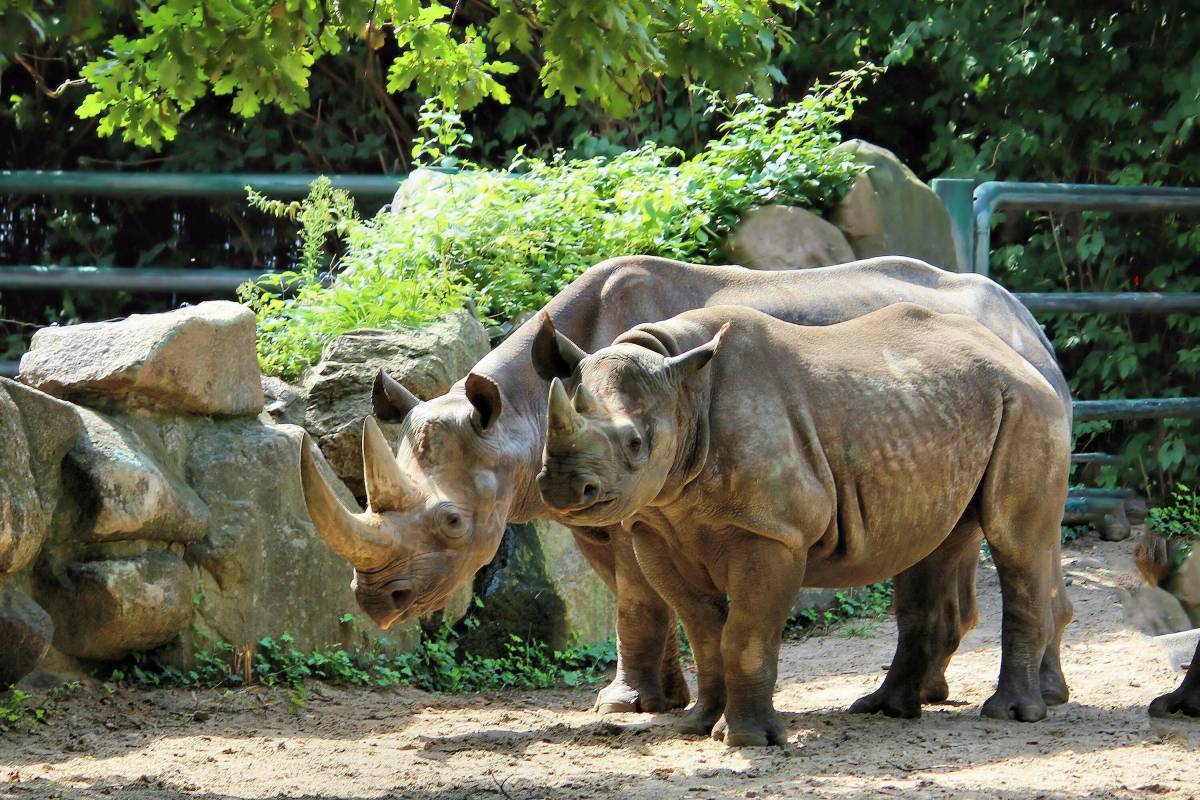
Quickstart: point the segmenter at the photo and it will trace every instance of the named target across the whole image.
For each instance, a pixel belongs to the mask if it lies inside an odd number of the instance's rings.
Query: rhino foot
[[[921,714],[921,706],[919,693],[906,688],[902,689],[884,685],[874,692],[855,701],[849,709],[851,713],[871,714],[881,713],[888,717],[901,718],[918,718]]]
[[[715,730],[725,722],[721,708],[716,708],[704,706],[697,702],[675,723],[675,727],[678,732],[687,736],[709,736],[711,731],[715,735]]]
[[[619,679],[614,681],[599,692],[593,710],[602,715],[613,713],[635,713],[643,710],[641,699],[638,691]]]
[[[1150,716],[1162,718],[1171,716],[1177,713],[1181,713],[1186,716],[1200,718],[1200,691],[1185,692],[1182,688],[1156,698],[1150,705],[1148,711]]]
[[[948,685],[943,674],[939,673],[926,678],[923,684],[920,693],[920,702],[927,704],[939,704],[947,701],[950,693]]]
[[[994,694],[983,704],[981,711],[982,716],[994,719],[1028,722],[1035,722],[1044,719],[1047,714],[1047,706],[1040,693],[1036,696],[1026,697],[1014,692],[1001,689]]]
[[[772,713],[766,721],[739,726],[734,730],[730,729],[726,717],[722,716],[713,728],[711,736],[714,740],[722,741],[729,747],[750,747],[785,746],[788,737],[787,732],[777,714]]]

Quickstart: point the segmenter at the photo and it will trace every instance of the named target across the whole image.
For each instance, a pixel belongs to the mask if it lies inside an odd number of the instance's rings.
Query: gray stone
[[[732,262],[748,268],[763,270],[780,270],[818,267],[854,261],[855,254],[842,232],[835,226],[807,210],[784,206],[767,206],[754,209],[745,214],[726,246]]]
[[[390,209],[393,214],[400,214],[420,201],[427,192],[442,190],[452,182],[452,175],[424,168],[420,168],[411,172],[400,184],[392,200]]]
[[[533,523],[538,532],[547,575],[551,586],[563,604],[563,625],[569,637],[577,637],[581,643],[588,644],[605,641],[615,636],[615,603],[613,595],[598,574],[584,558],[570,531],[558,523],[547,521],[538,521]]]
[[[81,407],[79,414],[83,421],[83,431],[69,457],[84,476],[94,501],[94,512],[79,535],[83,540],[100,541],[139,539],[191,542],[200,540],[207,534],[211,520],[210,512],[201,499],[168,464],[169,456],[152,422],[129,415],[110,418]]]
[[[264,376],[261,381],[265,399],[265,406],[264,410],[273,422],[280,424],[303,425],[304,419],[306,398],[300,389],[274,376]]]
[[[1183,606],[1171,593],[1158,587],[1143,587],[1131,593],[1120,589],[1120,597],[1126,624],[1130,627],[1152,636],[1156,636],[1188,630],[1192,625]]]
[[[50,531],[51,520],[60,494],[61,462],[78,435],[81,422],[74,407],[40,392],[0,377],[0,574],[18,571],[32,563]]]
[[[1168,587],[1170,591],[1182,604],[1193,624],[1200,626],[1200,547],[1195,547],[1172,577]]]
[[[191,619],[195,586],[192,573],[182,559],[172,553],[153,551],[132,558],[70,563],[59,569],[52,577],[45,579],[39,597],[50,612],[55,624],[54,647],[67,655],[90,660],[116,660],[134,651],[147,650],[166,644],[186,628]]]
[[[20,381],[55,396],[105,408],[151,407],[204,415],[255,415],[264,407],[255,347],[255,317],[248,308],[228,301],[211,301],[161,314],[130,316],[127,320],[43,328],[34,335],[30,349],[21,360]]]
[[[851,140],[838,146],[836,150],[851,155],[858,163],[868,166],[869,170],[857,178],[850,191],[833,213],[832,221],[845,235],[858,259],[887,255],[901,255],[916,258],[949,270],[959,270],[948,212],[939,197],[890,151],[861,140]]]
[[[0,650],[0,692],[15,683],[34,669],[50,647],[54,632],[52,620],[46,612],[23,592],[10,589],[0,593],[0,643],[4,643]]]
[[[299,388],[307,397],[304,427],[316,438],[321,449],[336,473],[358,497],[366,494],[362,483],[361,440],[362,422],[371,412],[371,389],[378,370],[385,369],[419,398],[427,399],[443,394],[489,351],[489,341],[483,326],[466,311],[458,311],[425,328],[411,331],[367,330],[349,332],[338,337],[327,345],[319,363],[305,371]]]
[[[475,590],[484,605],[472,613],[482,623],[473,629],[460,632],[461,645],[471,652],[489,656],[503,655],[511,634],[548,643],[552,648],[561,649],[575,639],[584,644],[601,642],[615,635],[615,606],[611,593],[599,577],[585,562],[569,531],[557,523],[539,522],[510,525],[506,531],[497,555],[476,577]]]
[[[195,571],[202,592],[197,622],[212,637],[239,645],[267,636],[291,633],[300,648],[310,648],[337,642],[349,643],[357,635],[353,626],[340,622],[345,615],[359,615],[350,584],[354,571],[328,547],[313,528],[304,503],[298,469],[302,429],[291,426],[269,426],[248,420],[199,424],[187,463],[187,477],[213,513],[213,525],[207,538],[188,547],[186,558]],[[415,644],[420,631],[416,623],[389,630],[385,637],[403,645]],[[326,477],[349,508],[357,508],[353,498],[328,471]],[[381,637],[385,634],[364,618],[357,623],[359,629]]]

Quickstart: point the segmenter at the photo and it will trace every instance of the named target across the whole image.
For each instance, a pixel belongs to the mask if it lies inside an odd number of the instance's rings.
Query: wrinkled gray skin
[[[1057,657],[1062,630],[1072,616],[1059,565],[1059,525],[1069,480],[1071,419],[1050,383],[995,335],[963,316],[935,314],[911,304],[898,304],[847,322],[823,328],[787,324],[745,307],[715,307],[692,311],[660,323],[640,325],[590,357],[560,336],[559,357],[579,380],[572,401],[558,379],[551,384],[543,471],[537,479],[544,500],[573,524],[622,527],[631,533],[636,556],[650,582],[680,615],[696,656],[700,696],[681,722],[685,733],[712,734],[732,746],[783,744],[787,735],[772,705],[781,631],[800,588],[865,585],[896,575],[898,599],[929,582],[946,581],[944,565],[973,560],[982,530],[996,562],[1003,593],[1002,660],[998,690],[983,706],[984,716],[1035,722],[1068,696]],[[940,655],[956,647],[957,628],[919,613],[900,621],[902,646],[881,690],[860,703],[894,705],[907,716],[920,714],[919,690]]]
[[[405,422],[397,456],[403,488],[385,506],[356,517],[340,506],[309,459],[302,471],[311,514],[325,540],[355,567],[358,603],[377,622],[384,626],[435,610],[495,554],[507,523],[555,517],[538,495],[535,479],[540,467],[548,378],[534,372],[530,352],[551,343],[538,339],[541,324],[535,319],[522,326],[443,396],[421,403],[384,376],[376,385],[375,408],[380,419]],[[637,323],[664,319],[687,310],[715,304],[746,305],[785,320],[823,326],[852,318],[904,299],[935,310],[961,312],[981,321],[1049,379],[1069,409],[1067,386],[1049,344],[1031,315],[1012,295],[985,277],[947,272],[909,258],[887,257],[810,270],[762,272],[732,267],[695,266],[658,258],[637,256],[609,260],[588,269],[544,308],[561,331],[584,347],[597,350]],[[673,613],[643,577],[627,537],[613,537],[610,527],[570,526],[582,551],[616,595],[619,662],[614,682],[599,693],[599,711],[657,711],[687,705],[688,691],[679,666]],[[947,565],[935,582],[900,596],[902,615],[935,615],[957,637],[975,624],[975,554],[968,554],[959,565]],[[953,650],[938,649],[923,695],[932,702],[948,695],[941,673]],[[382,462],[368,468],[381,475],[393,470]]]

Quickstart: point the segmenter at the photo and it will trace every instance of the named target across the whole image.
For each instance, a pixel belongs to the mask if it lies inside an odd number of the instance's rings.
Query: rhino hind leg
[[[1065,582],[1062,575],[1061,558],[1054,563],[1055,573],[1052,586],[1052,611],[1054,627],[1051,640],[1042,659],[1039,672],[1039,683],[1043,699],[1048,706],[1054,706],[1066,703],[1069,698],[1069,689],[1062,671],[1060,656],[1060,650],[1063,633],[1073,616],[1073,609],[1065,593]]]
[[[1189,668],[1180,686],[1174,691],[1156,698],[1150,705],[1148,711],[1152,717],[1168,717],[1176,713],[1181,713],[1187,716],[1200,718],[1200,644],[1198,644]]]
[[[1065,699],[1067,691],[1058,662],[1058,642],[1072,612],[1062,576],[1060,548],[1060,525],[1069,469],[1069,444],[1067,436],[1047,435],[1047,409],[1040,409],[1036,400],[1018,392],[1006,399],[1001,425],[978,497],[981,523],[998,573],[1002,594],[1001,667],[996,692],[984,702],[981,712],[984,717],[1030,722],[1044,719],[1048,710],[1042,682],[1052,700]]]
[[[978,618],[975,590],[975,577],[982,531],[974,512],[968,512],[941,546],[923,560],[895,578],[895,613],[899,634],[897,650],[883,683],[876,691],[855,701],[850,708],[851,713],[882,713],[890,717],[911,718],[920,716],[922,703],[942,703],[950,696],[944,673],[963,636],[973,628]]]

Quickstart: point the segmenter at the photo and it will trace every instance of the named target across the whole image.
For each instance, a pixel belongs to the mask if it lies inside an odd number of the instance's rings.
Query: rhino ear
[[[548,313],[544,310],[539,313],[540,325],[535,337],[531,352],[532,361],[537,374],[545,380],[550,380],[556,377],[565,379],[571,376],[578,364],[589,355],[568,338],[557,331]]]
[[[473,407],[472,421],[479,432],[487,432],[493,427],[502,409],[502,402],[499,387],[495,381],[478,373],[472,372],[467,375],[465,386],[467,398]]]
[[[401,422],[415,408],[422,402],[397,381],[381,369],[376,376],[372,391],[372,405],[375,416],[380,420],[386,422]]]
[[[712,340],[677,356],[667,358],[665,362],[665,369],[674,381],[681,382],[707,365],[719,351],[724,337],[731,324],[726,322]]]

